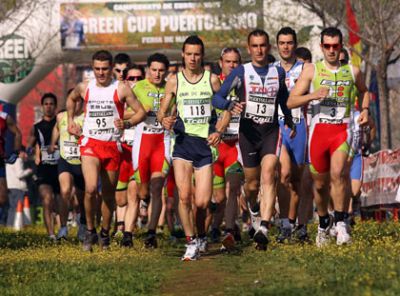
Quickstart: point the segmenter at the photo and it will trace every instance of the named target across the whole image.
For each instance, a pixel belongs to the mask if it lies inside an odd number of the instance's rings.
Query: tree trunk
[[[389,101],[389,92],[387,84],[387,67],[381,63],[378,69],[377,74],[378,89],[379,93],[380,121],[380,130],[381,132],[380,137],[380,141],[381,149],[392,149],[391,132]]]

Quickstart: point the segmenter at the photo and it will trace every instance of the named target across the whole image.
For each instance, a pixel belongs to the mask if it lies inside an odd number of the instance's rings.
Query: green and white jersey
[[[311,101],[312,119],[311,124],[321,123],[338,124],[349,123],[352,109],[354,97],[355,80],[352,67],[349,65],[345,65],[341,66],[335,71],[328,69],[323,61],[315,63],[315,71],[313,80],[311,86],[310,93],[322,87],[329,87],[329,93],[327,98],[320,100],[315,100]]]
[[[176,95],[177,113],[177,120],[174,126],[174,130],[176,134],[182,134],[182,133],[197,137],[206,138],[209,136],[211,130],[215,128],[216,115],[212,108],[211,99],[212,101],[213,91],[211,83],[211,73],[208,71],[204,71],[202,78],[198,82],[194,83],[189,82],[181,71],[177,75],[177,91]]]
[[[67,113],[68,112],[64,111],[61,116],[62,116],[58,126],[59,130],[59,134],[60,156],[69,163],[73,165],[81,165],[79,145],[78,142],[78,138],[68,133],[68,118]],[[82,127],[84,118],[84,113],[82,113],[73,119],[75,123]]]

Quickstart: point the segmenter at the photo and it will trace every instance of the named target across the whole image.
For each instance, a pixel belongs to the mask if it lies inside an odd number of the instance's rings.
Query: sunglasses
[[[324,44],[326,43],[322,44],[323,48],[327,50],[334,49],[332,50],[337,50],[341,48],[341,44],[337,43],[333,44]]]
[[[142,76],[130,76],[125,80],[132,81],[138,81],[142,79]]]
[[[126,69],[122,69],[116,68],[114,70],[119,73],[126,71]]]

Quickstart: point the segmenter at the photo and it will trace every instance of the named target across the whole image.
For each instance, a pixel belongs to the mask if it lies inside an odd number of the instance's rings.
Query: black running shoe
[[[122,239],[120,243],[121,248],[122,247],[131,248],[133,247],[133,238],[132,233],[128,232],[124,232]]]
[[[107,250],[110,246],[110,243],[111,239],[109,234],[105,235],[104,235],[101,231],[99,235],[98,238],[99,236],[99,241],[100,245],[103,250]]]
[[[144,241],[145,248],[151,249],[152,248],[157,248],[157,239],[155,234],[148,234]]]
[[[216,228],[212,228],[210,235],[211,237],[211,242],[214,243],[218,243],[220,240],[221,236],[221,232],[220,230]]]
[[[90,253],[93,249],[92,246],[98,243],[98,236],[96,232],[86,231],[85,236],[83,242],[83,250],[86,251],[90,251]]]

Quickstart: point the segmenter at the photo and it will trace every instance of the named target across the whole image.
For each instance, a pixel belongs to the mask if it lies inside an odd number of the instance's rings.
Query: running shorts
[[[0,159],[0,178],[5,178],[6,176],[5,163],[3,158],[1,156]]]
[[[61,157],[60,157],[58,161],[58,172],[59,176],[60,174],[65,172],[70,174],[73,176],[74,184],[78,189],[83,190],[85,189],[83,175],[81,165],[75,165],[71,164]]]
[[[279,127],[275,127],[270,129],[261,137],[256,137],[252,136],[251,131],[243,131],[243,130],[239,132],[239,145],[242,157],[243,163],[244,168],[252,168],[260,166],[262,159],[265,155],[275,155],[279,157],[281,148],[282,140],[280,131]]]
[[[360,180],[361,182],[363,175],[362,176],[363,169],[363,162],[361,153],[357,153],[353,158],[350,170],[350,174],[351,180]]]
[[[129,182],[134,179],[134,173],[132,161],[132,146],[130,146],[123,142],[122,146],[123,152],[121,156],[121,159],[119,171],[119,177],[116,189],[118,191],[122,191],[127,190]]]
[[[54,193],[56,194],[60,193],[60,189],[58,177],[58,166],[56,165],[39,164],[37,167],[37,178],[38,178],[36,182],[38,186],[43,185],[48,185],[52,187]]]
[[[80,140],[80,150],[81,156],[89,156],[94,157],[99,159],[101,164],[102,168],[108,171],[118,171],[119,169],[120,160],[121,156],[121,152],[117,145],[117,142],[112,141],[108,142],[86,137],[82,137]]]
[[[225,176],[228,174],[238,174],[236,173],[242,174],[243,170],[241,164],[241,155],[239,151],[239,145],[237,141],[233,141],[229,142],[222,141],[217,147],[218,151],[218,156],[217,160],[213,164],[214,175],[213,182],[213,188],[216,189],[225,187]]]
[[[291,128],[285,128],[284,121],[279,121],[280,128],[282,136],[282,143],[285,147],[289,154],[292,162],[297,165],[303,165],[306,163],[307,135],[307,129],[306,124],[304,118],[302,118],[299,124],[296,124],[296,136],[291,139],[290,136]]]
[[[348,124],[333,124],[319,123],[310,128],[309,151],[310,169],[313,174],[321,174],[329,172],[330,168],[330,161],[333,154],[336,150],[342,151],[348,155],[350,151],[350,144],[351,134]]]

